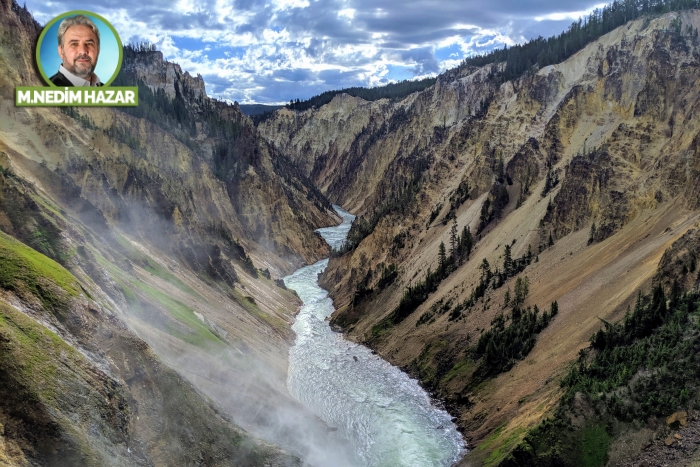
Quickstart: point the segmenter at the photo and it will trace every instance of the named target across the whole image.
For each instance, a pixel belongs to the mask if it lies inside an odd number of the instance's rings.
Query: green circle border
[[[45,72],[41,63],[40,56],[41,45],[46,34],[53,24],[67,17],[80,14],[93,16],[97,18],[110,28],[116,39],[119,52],[118,63],[114,73],[107,81],[103,83],[104,88],[108,86],[115,80],[121,69],[123,58],[123,45],[119,35],[110,22],[100,15],[90,11],[84,10],[72,10],[55,17],[44,25],[43,29],[38,39],[35,54],[35,58],[38,69],[45,82],[51,87],[57,87],[48,77]]]

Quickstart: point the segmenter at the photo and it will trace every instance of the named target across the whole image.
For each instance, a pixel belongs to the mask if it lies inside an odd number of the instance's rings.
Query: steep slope
[[[41,263],[55,261],[72,274],[70,300],[56,310],[54,301],[42,302],[42,288],[55,289],[43,268],[30,274],[40,286],[27,288],[26,274],[0,283],[0,300],[3,316],[3,353],[27,355],[28,361],[2,360],[3,380],[33,401],[25,412],[14,395],[0,410],[3,424],[2,452],[12,465],[54,465],[71,452],[76,465],[294,465],[300,461],[250,436],[266,438],[308,461],[344,449],[327,443],[327,428],[292,399],[286,388],[287,355],[293,338],[289,325],[300,302],[278,279],[302,264],[315,261],[328,253],[327,246],[312,230],[336,223],[330,205],[309,182],[257,136],[253,126],[237,107],[211,101],[205,95],[201,78],[193,78],[155,53],[134,51],[126,58],[123,79],[141,80],[142,114],[106,109],[15,108],[13,92],[16,85],[40,85],[32,58],[40,28],[25,9],[10,1],[2,0],[0,10],[0,230],[31,247]],[[68,390],[46,394],[43,380],[26,375],[40,359],[40,370],[59,375]],[[107,421],[96,425],[82,410],[106,415]],[[22,333],[33,335],[38,347],[29,353]],[[10,249],[3,249],[2,261],[11,261]]]
[[[700,26],[700,14],[693,10],[636,20],[604,36],[559,65],[550,66],[513,81],[503,82],[498,65],[477,69],[459,69],[440,77],[435,86],[399,102],[373,102],[339,96],[329,105],[295,114],[285,109],[259,126],[261,133],[299,165],[331,199],[362,215],[351,232],[349,249],[333,258],[322,280],[336,301],[335,321],[352,338],[369,344],[388,360],[409,370],[448,403],[473,448],[463,465],[497,465],[528,431],[555,409],[561,393],[559,379],[602,322],[619,319],[640,290],[647,291],[664,251],[698,223],[698,171],[700,44],[693,31]],[[482,347],[499,327],[499,314],[511,324],[511,309],[525,310],[536,305],[547,313],[555,300],[559,313],[527,340],[528,349],[501,365],[484,363],[500,351]],[[476,241],[471,252],[462,241],[465,226]],[[515,307],[511,298],[521,291]]]
[[[1,386],[0,418],[3,429],[0,455],[6,465],[113,465],[117,466],[167,464],[190,465],[262,465],[272,461],[295,466],[298,462],[270,446],[257,442],[222,418],[216,407],[204,400],[194,387],[158,360],[145,343],[131,333],[111,310],[102,308],[76,278],[58,264],[0,232],[1,299],[0,304],[0,372]]]

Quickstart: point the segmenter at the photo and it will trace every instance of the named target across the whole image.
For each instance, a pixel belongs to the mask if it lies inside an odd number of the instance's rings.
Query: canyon
[[[464,66],[439,76],[436,85],[395,103],[385,100],[370,102],[342,94],[325,106],[300,112],[281,110],[258,126],[260,132],[277,150],[284,151],[331,200],[358,214],[357,240],[349,250],[332,258],[320,283],[330,291],[337,309],[332,320],[355,341],[367,344],[390,362],[407,370],[450,406],[470,445],[476,446],[459,465],[497,465],[526,433],[556,410],[561,392],[559,381],[602,323],[620,320],[641,291],[662,280],[667,286],[677,277],[686,289],[697,286],[697,277],[681,270],[698,252],[692,248],[681,249],[674,275],[658,269],[660,258],[698,235],[698,42],[694,36],[672,33],[673,20],[695,29],[700,18],[695,10],[635,20],[599,38],[560,64],[548,66],[511,81],[499,82],[499,64],[479,68]],[[506,244],[513,259],[530,257],[523,273],[529,280],[529,293],[523,305],[544,308],[557,301],[559,314],[540,335],[528,356],[494,378],[479,378],[473,347],[506,306],[505,292],[512,293],[517,284],[515,275],[467,306],[483,275],[484,259],[494,268],[503,267]],[[467,225],[475,239],[474,251],[404,319],[396,320],[396,309],[408,292],[440,268],[440,243],[452,250],[454,222],[460,234]],[[629,454],[623,438],[611,450],[618,458]]]
[[[234,105],[208,98],[202,79],[165,60],[161,52],[126,46],[120,83],[139,84],[140,107],[128,111],[104,108],[15,108],[14,86],[41,85],[32,56],[41,26],[13,0],[0,0],[0,462],[6,465],[353,465],[352,447],[293,396],[288,387],[289,352],[296,338],[292,326],[302,301],[281,278],[331,255],[319,281],[335,303],[330,326],[416,379],[451,414],[469,449],[457,466],[506,465],[527,450],[528,437],[560,412],[566,389],[561,382],[591,345],[591,335],[624,318],[651,289],[697,291],[696,255],[700,233],[700,63],[700,11],[686,10],[637,18],[590,43],[561,63],[532,70],[513,80],[503,79],[504,65],[462,66],[439,75],[434,85],[401,99],[368,101],[342,93],[325,105],[301,111],[283,107],[255,124]],[[572,433],[593,433],[607,423],[604,456],[589,465],[617,465],[670,435],[664,419],[673,412],[630,423],[605,418],[579,392],[570,410]],[[498,350],[486,340],[522,318],[538,323],[519,356],[495,363]],[[316,231],[341,222],[331,202],[357,215],[346,244],[331,249]],[[691,449],[671,465],[688,465],[696,454]],[[687,404],[693,424],[695,393]]]

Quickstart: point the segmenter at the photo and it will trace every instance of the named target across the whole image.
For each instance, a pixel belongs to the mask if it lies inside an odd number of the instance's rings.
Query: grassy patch
[[[0,302],[0,340],[2,344],[0,348],[0,367],[16,369],[24,384],[32,387],[43,401],[55,401],[57,395],[56,376],[62,363],[59,358],[77,358],[76,351],[62,340],[58,335],[40,325],[25,315]]]
[[[506,422],[500,426],[484,440],[485,441],[476,448],[477,451],[490,451],[493,446],[492,446],[496,441],[505,428],[506,426]]]
[[[156,303],[169,312],[172,317],[184,324],[194,332],[192,333],[182,333],[178,328],[166,325],[173,335],[193,345],[203,347],[209,343],[221,343],[220,339],[211,332],[208,326],[196,317],[191,309],[179,301],[141,281],[135,280],[130,280],[129,285],[136,287],[148,297],[151,301]]]
[[[491,448],[493,449],[490,454],[484,462],[484,467],[496,466],[508,455],[513,448],[522,438],[526,432],[526,428],[522,427],[517,428],[508,433],[509,434],[501,439],[500,435],[503,431],[503,426],[501,426],[501,430],[496,438],[491,441]]]
[[[390,317],[383,319],[377,324],[372,327],[371,332],[373,338],[379,338],[390,331],[392,327],[392,322]]]
[[[76,296],[80,294],[81,288],[75,277],[56,262],[0,231],[0,288],[11,290],[20,294],[26,290],[37,296],[45,307],[53,309],[62,304],[68,296]],[[65,296],[56,290],[51,284],[53,284],[64,291]]]
[[[602,467],[608,462],[608,450],[612,440],[612,436],[608,432],[605,427],[595,423],[588,423],[581,432],[581,465],[584,467]]]
[[[436,355],[447,347],[447,342],[443,340],[438,340],[425,345],[418,357],[413,360],[411,367],[417,371],[420,379],[422,382],[430,387],[434,386],[437,382],[439,378],[438,368],[439,364],[436,361]]]
[[[183,332],[182,328],[166,320],[162,321],[162,328],[171,335],[191,344],[203,348],[207,348],[214,344],[222,344],[221,340],[200,320],[195,316],[193,310],[178,300],[140,280],[125,273],[97,253],[96,258],[99,264],[107,269],[112,277],[120,286],[129,304],[137,313],[145,315],[146,311],[142,307],[142,299],[155,305],[166,311],[175,319],[187,327],[192,332]]]
[[[468,356],[456,362],[452,368],[445,375],[442,379],[442,383],[445,384],[452,380],[452,379],[461,377],[467,375],[472,370],[474,366],[474,361]]]
[[[200,296],[197,292],[184,282],[154,260],[149,260],[148,256],[142,253],[132,245],[130,241],[120,234],[115,232],[115,237],[129,260],[142,266],[145,270],[169,283],[174,285],[184,292],[194,296]]]

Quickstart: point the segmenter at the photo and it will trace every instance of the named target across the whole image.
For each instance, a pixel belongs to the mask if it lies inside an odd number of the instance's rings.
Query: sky
[[[175,62],[192,75],[202,74],[210,97],[247,104],[281,104],[297,98],[304,100],[325,91],[357,86],[371,87],[402,80],[434,76],[459,64],[464,58],[541,36],[545,37],[562,32],[574,21],[604,4],[597,0],[417,0],[174,0],[92,0],[87,7],[112,23],[124,44],[145,41],[155,44],[168,60]],[[75,0],[27,0],[26,7],[42,25],[66,11],[86,9],[86,2]]]

